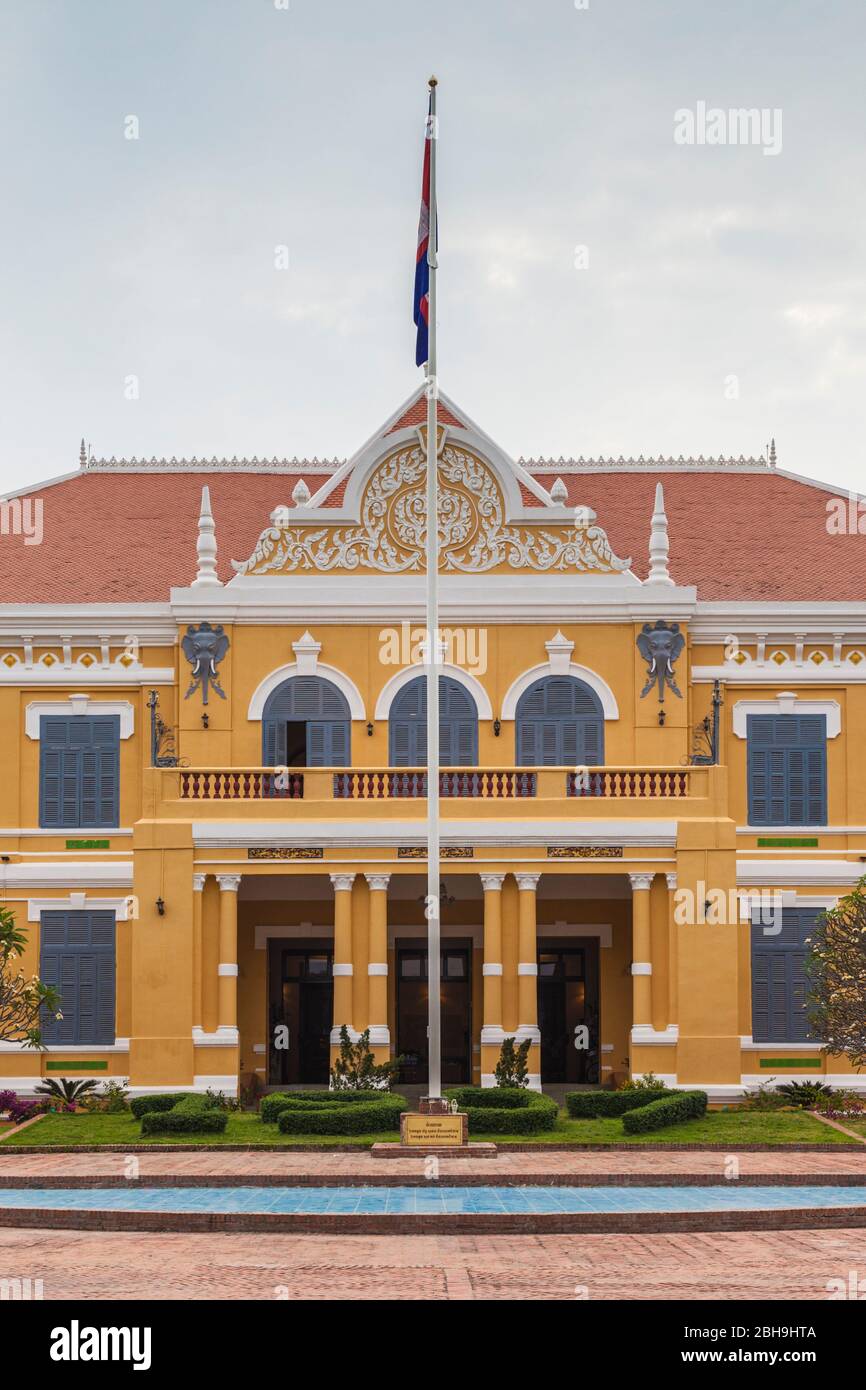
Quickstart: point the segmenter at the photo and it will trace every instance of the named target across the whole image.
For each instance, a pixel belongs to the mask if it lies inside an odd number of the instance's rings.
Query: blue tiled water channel
[[[203,1212],[230,1213],[364,1215],[454,1214],[505,1215],[560,1213],[709,1212],[866,1207],[866,1187],[812,1186],[771,1186],[739,1187],[730,1185],[707,1187],[447,1187],[257,1187],[136,1188],[0,1189],[0,1208],[194,1213]]]

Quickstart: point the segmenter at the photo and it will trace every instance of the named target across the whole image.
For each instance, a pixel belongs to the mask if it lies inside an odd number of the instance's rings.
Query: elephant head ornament
[[[229,647],[229,641],[221,624],[213,626],[204,620],[198,627],[190,625],[182,641],[183,651],[191,666],[191,683],[184,698],[189,698],[200,685],[202,692],[202,704],[207,705],[209,688],[212,687],[221,698],[226,699],[225,694],[219,683],[217,668]]]
[[[681,693],[675,680],[674,665],[684,646],[685,640],[677,622],[669,624],[660,619],[655,624],[645,623],[636,640],[637,646],[647,665],[647,681],[640,698],[644,698],[657,683],[659,701],[663,703],[666,684],[681,699]]]

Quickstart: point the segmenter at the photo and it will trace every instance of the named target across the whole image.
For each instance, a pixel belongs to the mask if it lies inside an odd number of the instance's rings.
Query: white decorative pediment
[[[509,522],[502,480],[486,458],[444,435],[438,463],[440,568],[443,573],[464,574],[506,570],[614,575],[628,570],[631,561],[618,559],[590,509],[571,517],[563,510],[523,509],[518,519]],[[305,523],[279,515],[261,535],[249,560],[233,563],[238,574],[263,576],[310,572],[363,571],[398,574],[424,571],[427,525],[426,488],[426,452],[417,436],[386,454],[369,475],[360,498],[357,522],[322,516],[321,509]]]
[[[835,738],[841,733],[841,707],[835,699],[817,700],[802,699],[794,692],[779,692],[775,699],[743,700],[737,701],[733,707],[732,728],[736,737],[743,739],[747,738],[748,715],[826,715],[828,738]]]
[[[128,701],[94,699],[86,693],[75,693],[64,699],[31,701],[25,708],[25,731],[28,738],[38,741],[40,737],[40,721],[42,716],[120,716],[120,739],[128,739],[134,731],[134,706]]]

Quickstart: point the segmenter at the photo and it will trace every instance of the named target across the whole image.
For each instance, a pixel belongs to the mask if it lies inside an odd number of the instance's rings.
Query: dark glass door
[[[594,939],[571,943],[541,943],[538,955],[538,1012],[541,1041],[542,1083],[598,1084],[600,1075],[599,1061],[600,1051],[598,995],[598,945]]]
[[[271,942],[269,1060],[268,1076],[270,1085],[326,1085],[329,1079],[330,1038],[333,1010],[332,952],[328,948],[286,947],[279,941]]]
[[[428,956],[426,948],[408,947],[397,950],[397,1054],[403,1057],[399,1079],[402,1084],[425,1084],[429,1075],[428,1022]],[[469,948],[446,947],[441,951],[441,1008],[442,1082],[447,1085],[464,1084],[471,1081],[471,952]]]

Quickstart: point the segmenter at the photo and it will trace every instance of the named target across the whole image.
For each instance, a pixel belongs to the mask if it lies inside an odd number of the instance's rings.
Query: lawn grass
[[[494,1142],[499,1145],[530,1142],[542,1144],[647,1143],[729,1144],[767,1143],[776,1144],[816,1143],[833,1147],[856,1142],[803,1112],[753,1112],[719,1111],[646,1135],[626,1136],[620,1119],[576,1120],[561,1112],[556,1128],[546,1133],[529,1136],[488,1135],[480,1132],[471,1134],[473,1140]],[[142,1138],[139,1122],[130,1115],[48,1114],[34,1125],[0,1139],[0,1150],[21,1146],[89,1145],[98,1144],[171,1146],[177,1144],[213,1147],[234,1144],[254,1146],[268,1144],[284,1147],[366,1145],[376,1142],[395,1142],[398,1136],[392,1132],[345,1136],[302,1136],[281,1134],[275,1125],[264,1125],[256,1114],[232,1112],[223,1135],[154,1135]],[[866,1134],[866,1121],[853,1121],[850,1127]]]

